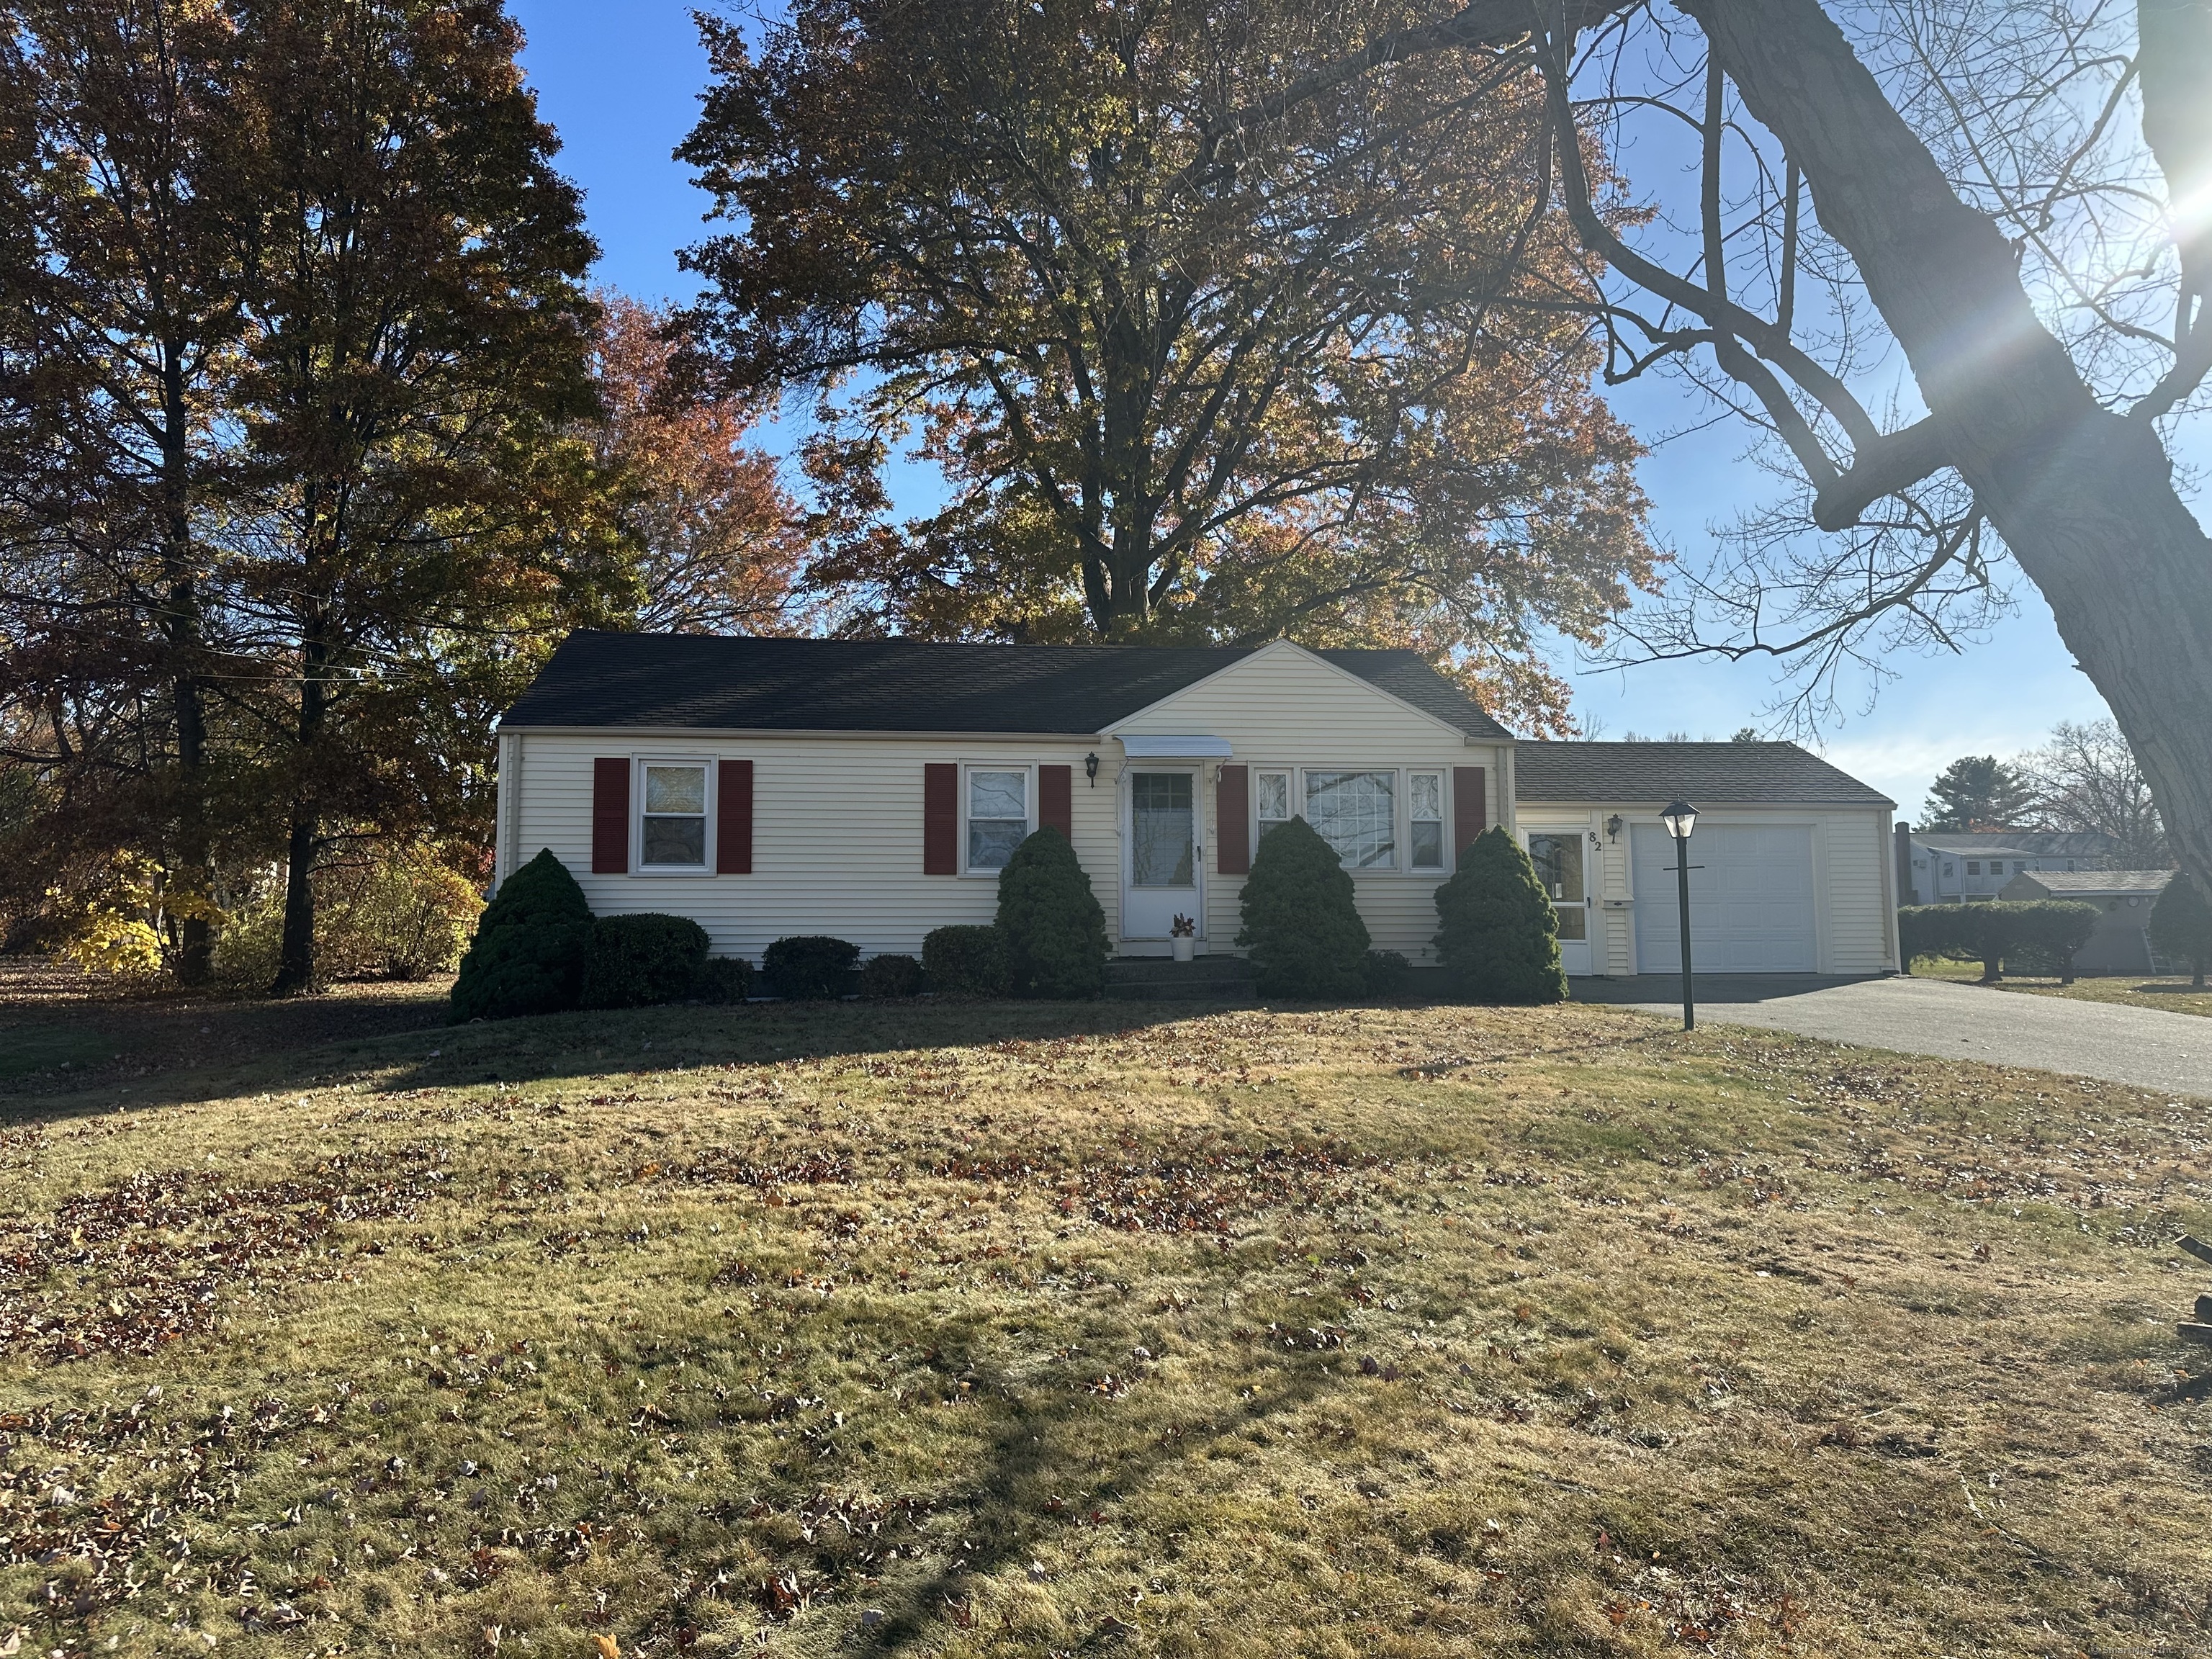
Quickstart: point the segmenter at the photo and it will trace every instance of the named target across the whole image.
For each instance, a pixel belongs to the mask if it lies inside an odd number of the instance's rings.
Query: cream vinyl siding
[[[1701,809],[1691,844],[1692,863],[1707,825],[1763,823],[1806,826],[1811,830],[1811,875],[1818,973],[1835,975],[1872,974],[1895,968],[1895,918],[1888,875],[1891,811],[1870,807],[1762,806],[1730,804]],[[1637,972],[1633,911],[1633,889],[1632,825],[1656,823],[1660,802],[1557,803],[1522,800],[1516,809],[1519,822],[1547,828],[1581,826],[1597,833],[1600,845],[1590,855],[1589,879],[1597,906],[1593,907],[1593,973],[1629,977]],[[1617,814],[1624,823],[1617,842],[1605,837],[1604,823]]]
[[[1352,872],[1358,905],[1376,949],[1398,951],[1417,965],[1434,965],[1435,889],[1449,877],[1449,849],[1457,831],[1447,820],[1447,869],[1413,873],[1406,868],[1404,771],[1443,770],[1449,804],[1451,767],[1485,768],[1486,823],[1510,822],[1502,804],[1505,746],[1477,741],[1295,646],[1279,643],[1114,726],[1111,734],[1207,735],[1226,739],[1234,751],[1231,762],[1255,769],[1398,770],[1398,868]],[[1219,874],[1218,848],[1226,832],[1218,816],[1218,762],[1201,769],[1206,839],[1204,948],[1212,953],[1234,951],[1243,878]],[[1291,811],[1303,811],[1301,787],[1294,777]],[[1120,763],[1121,744],[1111,741],[1100,752]],[[1165,945],[1147,943],[1127,948],[1164,952]]]
[[[501,876],[549,847],[575,877],[596,915],[660,912],[692,917],[708,931],[713,954],[755,959],[777,937],[823,933],[855,942],[865,953],[919,953],[925,933],[941,925],[992,921],[998,896],[996,877],[923,875],[923,767],[929,763],[1072,767],[1073,841],[1114,931],[1119,848],[1107,746],[1091,741],[851,736],[832,733],[720,736],[690,732],[582,734],[523,729],[501,737]],[[593,761],[605,757],[750,758],[753,763],[753,872],[744,876],[706,873],[595,874],[590,870]],[[1101,754],[1098,787],[1086,787],[1083,757]]]

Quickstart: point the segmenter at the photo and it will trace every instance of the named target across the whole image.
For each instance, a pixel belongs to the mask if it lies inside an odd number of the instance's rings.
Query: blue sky
[[[706,234],[701,220],[708,204],[670,154],[694,122],[707,69],[685,1],[510,0],[530,40],[524,63],[544,115],[563,136],[563,168],[585,189],[591,225],[604,250],[597,279],[645,299],[688,298],[692,288],[676,264],[675,250]],[[2039,597],[2021,580],[2017,612],[1965,653],[1902,658],[1870,709],[1847,697],[1845,717],[1823,737],[1829,758],[1898,799],[1904,817],[1917,817],[1929,780],[1949,760],[1965,753],[2010,753],[2039,743],[2056,720],[2100,718],[2105,705],[2067,653]],[[1616,737],[1630,730],[1722,737],[1759,720],[1775,692],[1768,665],[1698,660],[1576,676],[1577,705]],[[1641,470],[1659,536],[1693,568],[1712,547],[1711,528],[1764,493],[1771,482],[1741,460],[1746,434],[1724,424],[1658,446]],[[1649,441],[1695,417],[1680,392],[1658,383],[1623,388],[1614,405]],[[2201,416],[2190,448],[2212,448]],[[918,498],[927,480],[908,480]]]

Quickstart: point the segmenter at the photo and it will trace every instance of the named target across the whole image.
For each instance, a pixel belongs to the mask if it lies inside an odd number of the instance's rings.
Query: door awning
[[[1118,738],[1127,758],[1157,760],[1200,760],[1229,758],[1234,751],[1227,739],[1207,735],[1147,733],[1122,735]]]

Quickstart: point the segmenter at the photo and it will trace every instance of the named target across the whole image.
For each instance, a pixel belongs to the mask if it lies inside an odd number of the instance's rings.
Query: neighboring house
[[[2109,866],[2118,845],[2114,838],[2098,833],[2009,830],[1989,832],[1910,831],[1901,825],[1898,832],[1904,848],[1905,903],[1926,904],[1993,900],[2008,880],[2025,872],[2095,870]]]
[[[2077,973],[2136,973],[2158,970],[2146,932],[2154,907],[2174,872],[2162,871],[2046,871],[2025,872],[2009,879],[1997,896],[2008,902],[2069,901],[2094,903],[2104,912],[2092,937],[2073,959]]]
[[[1569,930],[1570,971],[1627,973],[1674,963],[1672,846],[1650,841],[1660,806],[1684,792],[1699,806],[1696,965],[1718,971],[1741,962],[1780,971],[1874,972],[1896,966],[1892,897],[1885,890],[1890,802],[1791,744],[1522,744],[1412,651],[1310,650],[1283,641],[1255,648],[964,645],[901,640],[757,639],[580,632],[567,641],[499,726],[498,878],[548,847],[575,873],[596,913],[667,911],[697,919],[718,954],[754,957],[785,934],[831,933],[873,953],[915,951],[933,927],[992,919],[998,872],[1021,839],[1043,824],[1063,830],[1089,873],[1120,953],[1165,955],[1175,916],[1194,918],[1201,951],[1233,951],[1242,883],[1260,839],[1273,825],[1302,815],[1340,852],[1376,945],[1433,966],[1434,894],[1466,844],[1490,824],[1526,819]]]

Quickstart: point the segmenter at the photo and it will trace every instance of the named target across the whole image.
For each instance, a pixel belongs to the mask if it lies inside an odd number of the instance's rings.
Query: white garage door
[[[1699,972],[1812,972],[1816,967],[1811,828],[1716,823],[1700,820],[1690,843],[1693,970]],[[1679,905],[1673,841],[1661,826],[1638,824],[1632,830],[1638,963],[1641,972],[1676,972],[1680,969]]]

